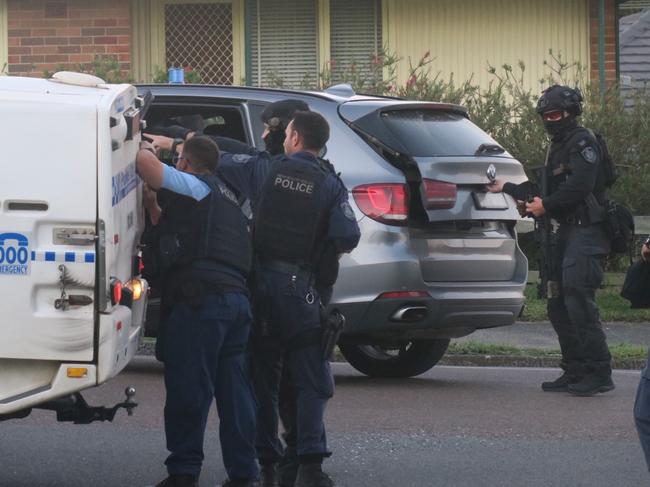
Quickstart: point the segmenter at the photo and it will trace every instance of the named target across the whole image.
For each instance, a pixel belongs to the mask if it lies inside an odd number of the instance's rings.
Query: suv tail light
[[[423,179],[425,194],[424,202],[426,209],[431,210],[446,209],[450,209],[455,206],[457,195],[457,184],[440,181],[428,179]]]
[[[356,203],[360,210],[367,216],[377,221],[391,225],[406,225],[408,217],[408,194],[406,185],[397,183],[378,183],[357,186],[352,191],[353,196]]]

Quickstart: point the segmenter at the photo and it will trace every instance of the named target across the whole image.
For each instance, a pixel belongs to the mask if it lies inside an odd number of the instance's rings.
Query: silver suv
[[[523,310],[523,292],[527,278],[527,260],[518,246],[514,223],[520,218],[514,201],[507,195],[486,193],[482,188],[496,177],[520,183],[526,179],[521,164],[468,119],[467,112],[461,106],[356,95],[348,86],[336,86],[322,93],[254,88],[188,85],[141,85],[139,90],[152,92],[156,98],[147,119],[150,125],[164,120],[195,121],[205,133],[231,137],[263,150],[261,113],[268,103],[289,98],[301,99],[330,122],[331,134],[325,157],[333,163],[351,194],[350,200],[362,232],[360,246],[343,258],[331,305],[343,311],[348,321],[338,344],[343,355],[358,370],[371,376],[407,377],[423,373],[440,361],[452,338],[471,334],[474,330],[512,324]]]

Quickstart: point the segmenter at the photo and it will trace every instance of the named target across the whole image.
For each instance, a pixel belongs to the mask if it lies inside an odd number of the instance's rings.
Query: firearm
[[[559,296],[559,284],[561,280],[561,267],[558,262],[558,247],[557,236],[555,232],[549,215],[546,213],[541,217],[534,217],[530,213],[526,215],[534,218],[534,239],[540,245],[541,254],[538,260],[539,278],[538,286],[537,290],[538,298],[543,299],[553,298]],[[527,196],[527,201],[532,201],[534,197],[542,197],[548,195],[548,180],[546,166],[543,166],[533,169],[537,184],[530,185],[530,192]]]
[[[321,306],[321,315],[322,337],[321,347],[322,353],[322,358],[325,360],[330,360],[339,337],[345,325],[345,316],[337,309],[333,309],[329,314],[325,314],[325,309]]]

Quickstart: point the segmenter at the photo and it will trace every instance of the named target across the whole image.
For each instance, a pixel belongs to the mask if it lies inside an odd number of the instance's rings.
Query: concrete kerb
[[[455,343],[472,342],[491,345],[505,345],[521,350],[529,349],[554,350],[559,348],[556,334],[549,322],[519,322],[510,326],[478,330],[470,335],[454,340]],[[553,354],[536,354],[497,355],[475,354],[455,354],[447,353],[439,363],[443,365],[470,366],[544,367],[555,368],[559,366],[560,357]],[[636,346],[646,347],[650,346],[650,323],[611,322],[602,324],[608,339],[609,346],[623,343]],[[638,370],[646,367],[646,360],[641,359],[614,360],[613,367],[617,369],[627,369]],[[154,341],[144,342],[138,353],[142,355],[154,355]],[[337,353],[335,361],[344,362],[343,357]]]

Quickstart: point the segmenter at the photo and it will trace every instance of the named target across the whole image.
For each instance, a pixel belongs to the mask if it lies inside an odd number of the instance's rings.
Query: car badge
[[[495,166],[493,165],[495,164],[490,164],[486,172],[486,174],[490,182],[494,182],[496,179],[496,175],[497,175]]]

